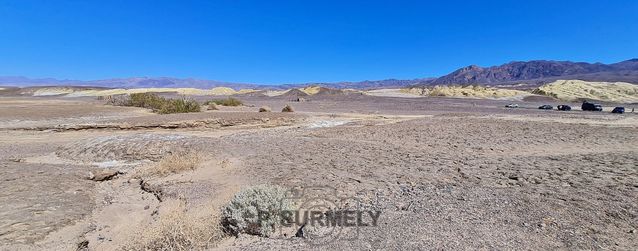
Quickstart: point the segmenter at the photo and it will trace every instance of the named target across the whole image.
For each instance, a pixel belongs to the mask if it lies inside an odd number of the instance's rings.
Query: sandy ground
[[[106,106],[100,101],[86,98],[20,97],[1,97],[0,102],[0,244],[2,250],[72,250],[82,246],[91,250],[116,250],[124,247],[163,215],[169,201],[183,201],[193,210],[208,205],[218,209],[243,187],[259,184],[274,184],[290,188],[297,187],[329,186],[335,189],[338,197],[356,198],[366,209],[381,211],[378,225],[345,230],[322,246],[314,246],[306,239],[291,236],[267,238],[245,235],[225,238],[216,244],[218,249],[245,250],[366,249],[370,250],[427,249],[634,249],[638,244],[638,116],[630,113],[541,111],[535,108],[549,100],[518,102],[522,108],[508,109],[503,106],[511,101],[429,97],[421,98],[379,97],[352,94],[331,96],[312,96],[305,102],[292,102],[290,97],[242,96],[247,106],[191,114],[157,115],[143,109]],[[197,169],[165,177],[140,180],[134,173],[167,155],[186,151],[199,153],[203,159]],[[90,174],[107,170],[120,172],[114,179],[99,182],[87,179]],[[287,103],[296,108],[294,113],[277,112]],[[272,107],[273,113],[257,113],[257,108],[264,105]],[[220,213],[211,209],[211,217]]]

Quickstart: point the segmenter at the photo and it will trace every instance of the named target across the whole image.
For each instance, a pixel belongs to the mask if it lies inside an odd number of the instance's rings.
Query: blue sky
[[[444,75],[460,67],[472,64],[484,66],[496,65],[516,60],[547,59],[610,63],[638,57],[638,1],[442,1],[438,3],[423,1],[144,1],[58,1],[0,0],[0,75],[89,80],[120,77],[151,76],[189,77],[236,82],[263,83],[292,83],[372,80],[392,78],[407,79]]]

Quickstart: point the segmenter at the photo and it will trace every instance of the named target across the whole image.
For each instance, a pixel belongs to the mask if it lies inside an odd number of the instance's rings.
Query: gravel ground
[[[157,160],[163,151],[174,151],[182,146],[197,150],[206,159],[197,170],[149,181],[149,187],[163,191],[162,195],[186,201],[191,208],[211,202],[218,208],[242,187],[265,183],[291,187],[329,186],[338,193],[326,198],[355,198],[363,209],[381,212],[377,226],[346,228],[323,246],[313,246],[310,239],[286,236],[267,238],[252,236],[228,237],[218,244],[219,249],[252,250],[335,249],[605,249],[632,250],[638,243],[638,116],[630,114],[542,111],[535,110],[536,102],[519,102],[525,109],[504,109],[507,101],[436,98],[336,97],[314,97],[307,102],[291,103],[298,112],[258,114],[255,107],[268,104],[274,110],[291,101],[281,98],[243,97],[247,103],[255,106],[189,115],[152,115],[140,110],[113,110],[85,100],[45,100],[58,119],[82,116],[66,110],[89,103],[99,108],[90,116],[112,115],[108,122],[140,124],[173,121],[198,121],[212,118],[236,122],[226,127],[200,127],[193,124],[177,128],[150,128],[135,130],[95,128],[77,131],[35,131],[11,129],[0,121],[0,169],[3,179],[0,200],[2,206],[0,244],[6,247],[68,247],[61,244],[85,237],[90,248],[98,250],[113,249],[125,244],[122,235],[130,230],[118,226],[125,218],[109,223],[109,215],[145,217],[151,220],[158,211],[145,207],[148,195],[129,181],[130,173],[99,184],[84,178],[92,163],[113,160]],[[43,125],[56,126],[44,115],[27,118]],[[0,108],[0,113],[19,117],[20,110]],[[104,200],[130,202],[133,206],[110,206]],[[144,228],[145,221],[136,220],[131,228]],[[13,103],[28,104],[33,101],[11,99]],[[132,194],[147,196],[133,200]],[[83,225],[82,231],[69,231]],[[267,123],[282,118],[282,123]],[[45,214],[31,213],[40,210]]]

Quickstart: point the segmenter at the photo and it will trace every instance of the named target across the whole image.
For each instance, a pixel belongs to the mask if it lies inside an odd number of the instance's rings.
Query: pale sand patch
[[[412,98],[416,98],[423,97],[418,93],[414,93],[405,91],[409,89],[379,89],[375,90],[372,90],[364,92],[364,94],[372,96],[389,97],[395,97]]]
[[[110,89],[76,90],[72,88],[59,88],[43,88],[36,90],[33,94],[33,96],[42,96],[65,95],[66,97],[105,96],[152,92],[161,93],[175,93],[183,95],[229,95],[250,93],[257,91],[252,89],[242,89],[236,92],[234,89],[226,87],[217,87],[209,90],[193,88],[144,88],[122,89]]]
[[[271,90],[264,92],[265,97],[266,96],[273,97],[282,95],[291,90],[289,89],[287,90],[279,90],[275,91]]]
[[[315,128],[332,127],[346,124],[347,123],[351,122],[352,121],[344,120],[322,120],[314,122],[308,126],[310,127],[308,128]]]
[[[33,96],[49,96],[62,95],[72,93],[75,91],[71,88],[61,87],[53,87],[51,88],[44,88],[36,90],[33,94]]]
[[[557,81],[544,85],[533,91],[536,93],[554,97],[562,100],[571,101],[581,98],[586,99],[591,99],[604,101],[628,103],[638,102],[638,85],[621,82],[588,82],[580,80],[557,80]]]

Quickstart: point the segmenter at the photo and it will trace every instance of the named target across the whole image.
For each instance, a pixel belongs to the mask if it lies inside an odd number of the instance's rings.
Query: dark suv
[[[615,107],[612,111],[612,113],[617,113],[621,114],[625,112],[625,108],[623,107]]]
[[[585,101],[584,101],[581,107],[582,110],[585,111],[601,111],[603,110],[601,105],[592,103]]]
[[[558,105],[557,108],[559,111],[570,111],[571,109],[572,108],[568,105]]]

